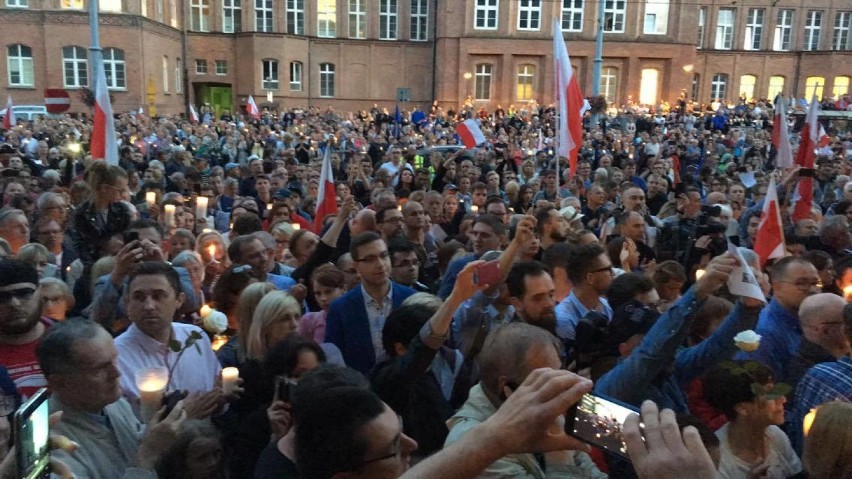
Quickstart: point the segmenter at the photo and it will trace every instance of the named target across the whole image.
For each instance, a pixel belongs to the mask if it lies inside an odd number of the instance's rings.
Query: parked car
[[[47,117],[48,113],[46,107],[42,105],[14,105],[13,110],[16,121],[31,121],[39,117]],[[5,118],[7,109],[5,108],[0,111],[0,117]]]

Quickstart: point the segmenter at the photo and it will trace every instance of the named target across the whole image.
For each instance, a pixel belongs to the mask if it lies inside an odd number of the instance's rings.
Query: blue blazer
[[[326,322],[326,331],[325,342],[335,344],[341,351],[346,365],[368,375],[376,363],[376,358],[373,346],[369,321],[363,297],[362,287],[360,284],[330,304]],[[415,293],[413,289],[391,282],[393,310],[398,308],[406,298]]]

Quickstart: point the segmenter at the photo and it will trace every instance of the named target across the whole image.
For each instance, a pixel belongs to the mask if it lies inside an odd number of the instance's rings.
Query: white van
[[[16,121],[31,121],[39,117],[46,117],[48,114],[46,107],[42,105],[14,105],[13,110]],[[5,117],[6,113],[6,108],[0,110],[0,117]]]

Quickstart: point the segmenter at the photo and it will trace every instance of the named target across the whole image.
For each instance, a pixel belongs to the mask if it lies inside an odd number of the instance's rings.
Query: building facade
[[[409,107],[427,108],[433,99],[449,109],[472,97],[477,107],[520,106],[531,100],[549,104],[553,91],[552,54],[553,18],[557,18],[583,93],[591,96],[599,2],[595,0],[100,0],[101,43],[115,111],[143,109],[150,113],[184,113],[187,102],[210,106],[217,114],[243,108],[250,94],[260,104],[352,110],[379,105],[392,108],[399,88],[408,91]],[[654,104],[676,98],[683,89],[693,100],[772,98],[777,93],[834,97],[847,93],[852,72],[851,7],[849,0],[757,0],[745,5],[704,0],[603,0],[603,50],[600,91],[613,106],[628,103]],[[64,88],[72,97],[71,112],[87,111],[76,92],[91,84],[87,0],[0,0],[1,37],[6,48],[6,62],[0,62],[5,88],[16,104],[42,104],[45,88]]]

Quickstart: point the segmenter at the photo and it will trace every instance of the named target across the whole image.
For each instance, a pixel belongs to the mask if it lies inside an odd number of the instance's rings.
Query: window
[[[697,99],[699,95],[700,89],[700,74],[694,73],[692,77],[691,90],[691,98],[693,101]]]
[[[838,99],[845,95],[849,93],[850,77],[846,76],[840,76],[834,78],[832,94],[835,99]]]
[[[488,64],[478,64],[475,68],[475,100],[490,100],[491,96],[492,65]]]
[[[819,49],[821,23],[822,19],[822,11],[809,11],[807,16],[805,30],[805,42],[804,49],[811,51]]]
[[[336,5],[335,0],[318,0],[317,12],[318,28],[317,36],[322,37],[327,37],[331,38],[336,37]]]
[[[785,77],[781,76],[771,76],[769,82],[768,90],[767,95],[767,99],[774,100],[776,96],[782,93],[784,88],[785,82]]]
[[[832,50],[838,51],[850,49],[850,20],[852,20],[852,12],[843,11],[835,13],[835,19],[832,43]]]
[[[616,101],[617,97],[618,79],[618,69],[610,67],[602,68],[600,92],[605,98],[608,103],[612,103]]]
[[[167,56],[163,56],[162,61],[162,65],[163,87],[163,93],[169,93],[169,61]]]
[[[667,33],[667,28],[669,12],[669,0],[646,0],[645,8],[644,29],[644,34],[658,34],[663,35]]]
[[[197,75],[204,75],[208,73],[208,65],[206,60],[204,59],[196,59],[195,62],[195,70]]]
[[[705,38],[705,29],[707,14],[707,8],[702,6],[699,10],[698,24],[697,47],[698,49],[704,48]]]
[[[227,75],[228,73],[228,65],[226,60],[216,60],[215,63],[215,71],[216,75]]]
[[[398,24],[398,5],[397,0],[381,0],[379,13],[380,23],[380,29],[379,38],[382,40],[396,40],[398,36],[397,26]]]
[[[640,104],[647,105],[655,105],[657,102],[659,78],[659,72],[657,69],[647,68],[641,71],[639,100]]]
[[[182,62],[180,58],[176,58],[175,63],[175,92],[179,94],[182,93]]]
[[[330,98],[335,96],[335,65],[330,63],[320,63],[320,97]]]
[[[583,28],[584,0],[562,0],[562,10],[561,27],[563,31],[581,32]]]
[[[28,7],[28,0],[6,0],[6,6],[9,7],[17,7],[24,8]]]
[[[278,90],[279,86],[279,78],[278,61],[276,60],[266,59],[268,60],[262,60],[262,88],[266,90]]]
[[[7,59],[8,81],[9,86],[14,86],[23,87],[34,86],[34,69],[32,51],[30,47],[22,45],[10,45],[7,50]]]
[[[789,51],[791,46],[792,36],[793,15],[794,10],[784,9],[778,11],[773,44],[773,51]]]
[[[287,8],[286,12],[287,22],[287,32],[296,35],[305,35],[304,20],[305,13],[304,0],[287,0]]]
[[[744,50],[760,50],[762,46],[762,39],[765,9],[751,8],[748,12],[747,23],[745,33]]]
[[[301,62],[290,62],[290,91],[302,91],[302,67],[303,67]]]
[[[518,13],[518,22],[517,26],[518,30],[524,30],[537,31],[540,29],[541,11],[541,0],[519,0]]]
[[[223,32],[228,33],[236,33],[241,32],[241,0],[222,0],[223,10]]]
[[[818,100],[822,99],[824,90],[825,82],[825,77],[807,77],[805,87],[805,98],[810,102],[812,97],[815,95]]]
[[[534,99],[534,92],[535,66],[531,65],[519,65],[517,73],[517,99],[523,101],[528,101]]]
[[[87,54],[86,49],[82,47],[72,46],[62,47],[63,63],[63,74],[64,86],[67,88],[80,88],[88,85]]]
[[[496,30],[498,24],[499,0],[476,0],[474,15],[474,28],[482,30]]]
[[[260,32],[273,32],[273,17],[272,0],[255,0],[255,31]]]
[[[122,4],[121,0],[100,0],[99,5],[99,10],[107,12],[122,12]],[[158,0],[160,9],[158,21],[162,22],[162,0]]]
[[[84,9],[83,0],[62,0],[61,5],[61,9]]]
[[[175,3],[179,0],[169,0],[170,21],[170,25],[174,28],[178,28],[177,4]]]
[[[155,0],[155,7],[156,21],[161,22],[163,21],[163,0]],[[104,2],[101,2],[101,8],[103,11],[104,7]]]
[[[126,73],[125,58],[123,50],[115,48],[105,48],[103,51],[104,67],[107,86],[110,89],[126,89]]]
[[[410,37],[411,41],[428,41],[428,0],[411,0]]]
[[[205,32],[209,31],[209,0],[192,0],[190,6],[190,30],[197,31]]]
[[[623,33],[624,29],[626,9],[626,0],[605,0],[604,5],[604,32],[617,33]]]
[[[715,49],[729,50],[732,49],[734,25],[734,9],[720,9],[718,13],[715,43]]]
[[[757,81],[756,76],[752,75],[742,75],[740,78],[740,96],[744,98],[748,101],[755,99],[755,89]]]
[[[360,39],[366,38],[366,8],[365,4],[366,0],[349,0],[349,37]]]
[[[713,76],[711,84],[711,100],[726,100],[727,88],[728,76],[725,74],[717,74]]]

